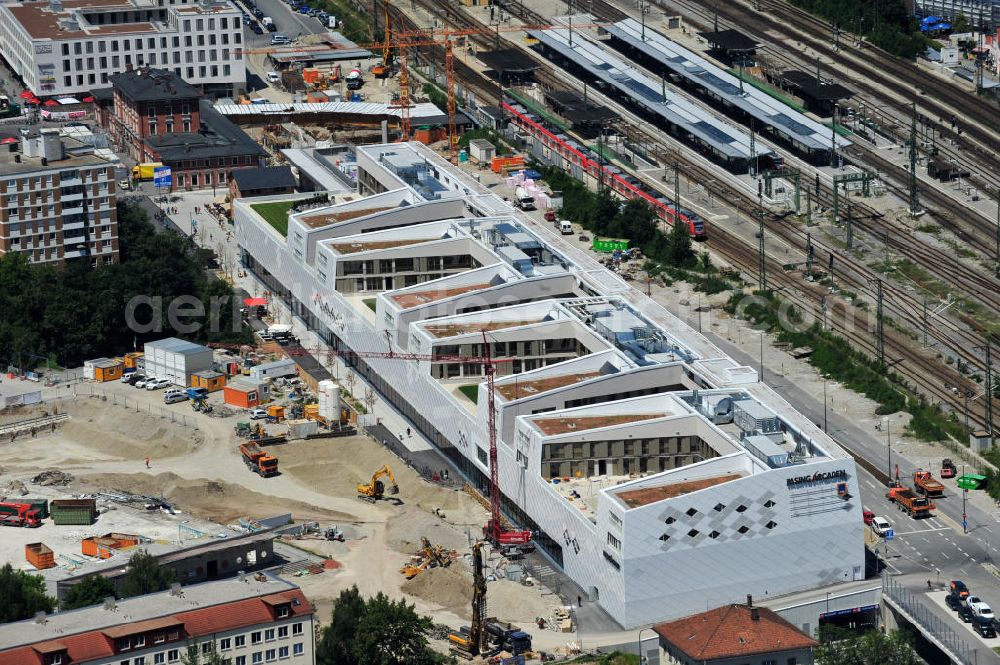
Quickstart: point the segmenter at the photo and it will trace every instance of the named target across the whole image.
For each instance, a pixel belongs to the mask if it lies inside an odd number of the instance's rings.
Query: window
[[[720,533],[718,531],[712,530],[714,531],[710,532],[709,537],[713,539],[717,539],[719,537]]]
[[[488,465],[488,455],[486,450],[481,447],[477,446],[477,455],[480,462],[484,465]]]
[[[179,660],[179,649],[172,649],[168,651],[168,662],[175,662]]]
[[[663,533],[658,539],[664,542],[668,541],[670,539],[670,535],[666,533]]]
[[[747,508],[746,506],[741,504],[737,507],[736,511],[740,513],[744,512],[748,509]]]
[[[268,649],[266,652],[266,661],[269,662],[276,660],[276,649]]]
[[[155,644],[159,644],[164,642],[165,640],[165,634],[161,632],[154,634],[153,643]]]
[[[777,660],[775,659],[764,659],[761,661],[761,665],[777,665]]]
[[[776,505],[774,501],[769,499],[768,501],[764,503],[764,507],[770,508]]]
[[[695,529],[691,529],[688,533],[688,537],[693,538],[699,535],[699,531]]]
[[[284,626],[279,626],[277,630],[277,634],[279,638],[288,638],[288,626],[286,625]]]
[[[290,608],[286,606],[281,606],[277,608],[277,614],[278,618],[287,618],[290,614]]]
[[[720,503],[717,503],[714,507],[714,511],[720,512],[725,509],[725,505]]]
[[[144,647],[145,645],[145,636],[139,636],[135,638],[134,645],[137,648]]]
[[[165,652],[160,652],[153,655],[153,661],[154,665],[162,665],[165,661]]]
[[[293,655],[298,656],[303,655],[304,651],[304,647],[303,643],[294,643],[293,646]]]
[[[289,647],[283,646],[278,648],[278,655],[280,659],[285,659],[289,657]]]
[[[212,642],[206,641],[201,644],[201,651],[203,655],[211,653],[213,650],[213,646],[214,646]]]
[[[263,662],[263,652],[254,652],[252,655],[251,660],[253,664],[258,664]]]
[[[745,525],[741,525],[743,526],[739,527],[738,531],[740,534],[744,534],[748,532],[749,528]]]
[[[692,517],[698,513],[696,509],[692,507],[687,510],[686,513],[689,517]]]
[[[766,528],[771,529],[775,528],[777,525],[777,523],[773,521],[769,521],[766,525]]]
[[[229,650],[231,647],[231,638],[221,638],[220,641],[220,650]]]
[[[792,657],[787,659],[787,665],[797,665],[797,659],[794,657]]]
[[[145,657],[136,657],[133,662],[134,665],[145,665]]]
[[[621,541],[615,536],[609,532],[607,535],[607,543],[617,550],[621,550]]]
[[[292,625],[292,635],[299,635],[303,634],[303,623],[297,623]]]
[[[668,517],[664,520],[666,524],[670,525],[676,522],[675,518],[671,516],[672,517]]]
[[[132,648],[131,638],[122,638],[119,642],[119,651],[126,651]]]
[[[262,634],[259,630],[255,632],[251,633],[251,644],[258,644],[262,642]]]
[[[235,665],[246,665],[246,657],[244,656],[237,656],[235,660]]]
[[[127,659],[120,661],[120,664],[118,665],[130,665],[130,661]]]
[[[239,635],[234,637],[234,644],[236,648],[245,647],[246,635]]]
[[[264,632],[264,639],[267,641],[274,641],[275,637],[275,629],[266,629]]]

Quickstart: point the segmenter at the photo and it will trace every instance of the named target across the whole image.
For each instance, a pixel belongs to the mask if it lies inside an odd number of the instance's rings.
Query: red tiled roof
[[[137,632],[132,627],[141,626],[153,630],[171,625],[183,624],[185,637],[196,637],[274,621],[270,604],[291,603],[289,619],[310,615],[315,611],[300,589],[290,591],[177,613],[156,619],[118,626],[111,628],[98,629],[74,635],[59,637],[58,642],[66,646],[71,664],[106,658],[114,656],[113,641],[108,634],[125,635]],[[43,659],[34,646],[50,648],[54,640],[46,640],[35,645],[24,646],[0,652],[0,665],[43,665]]]
[[[662,638],[694,660],[706,661],[810,648],[818,643],[771,610],[764,608],[750,608],[745,605],[732,604],[670,622],[657,625],[653,628]],[[757,612],[758,619],[753,620],[752,612]]]
[[[113,639],[130,635],[169,628],[182,624],[184,622],[173,616],[168,616],[148,620],[118,625],[102,630],[104,634]]]

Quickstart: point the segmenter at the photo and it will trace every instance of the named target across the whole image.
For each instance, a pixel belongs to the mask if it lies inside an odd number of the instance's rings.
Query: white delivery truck
[[[572,223],[568,220],[560,220],[559,225],[559,229],[562,235],[570,235],[574,234]]]
[[[527,189],[518,186],[515,190],[515,199],[517,207],[524,211],[535,210],[535,204],[533,196],[531,196]]]

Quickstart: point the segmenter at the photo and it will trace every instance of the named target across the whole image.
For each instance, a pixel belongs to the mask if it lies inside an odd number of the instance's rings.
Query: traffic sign
[[[154,168],[154,180],[153,178],[154,187],[171,187],[172,183],[172,169],[168,166],[160,166]]]
[[[894,531],[891,527],[890,529],[886,530],[884,534],[884,540],[888,541],[894,539]]]

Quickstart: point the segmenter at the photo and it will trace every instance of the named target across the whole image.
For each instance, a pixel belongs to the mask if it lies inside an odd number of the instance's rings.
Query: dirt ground
[[[291,442],[268,450],[279,458],[280,476],[264,479],[250,472],[241,461],[233,425],[246,414],[225,418],[194,417],[198,428],[180,426],[168,418],[135,412],[109,401],[80,397],[0,415],[0,422],[25,419],[56,409],[70,413],[71,419],[54,430],[0,444],[5,461],[0,472],[0,485],[17,479],[27,483],[41,469],[58,469],[72,474],[76,480],[60,490],[66,496],[103,489],[164,496],[186,515],[225,525],[243,518],[263,518],[290,511],[296,521],[318,521],[323,527],[336,523],[345,533],[347,542],[330,542],[309,537],[288,541],[291,546],[336,560],[341,567],[319,574],[294,579],[318,608],[320,621],[328,621],[334,598],[355,583],[365,596],[382,592],[393,598],[404,597],[436,622],[457,628],[468,622],[471,610],[470,545],[487,517],[485,510],[464,492],[428,483],[380,444],[364,436]],[[488,584],[490,614],[530,627],[536,616],[550,617],[559,600],[539,589],[503,580]],[[421,537],[456,553],[452,567],[424,571],[408,582],[398,570],[420,549]],[[369,481],[373,472],[388,463],[399,485],[398,503],[386,501],[373,505],[357,498],[356,485]],[[102,389],[134,395],[130,387],[104,384]],[[190,418],[190,407],[171,406]],[[145,457],[151,457],[151,468],[145,468]]]

